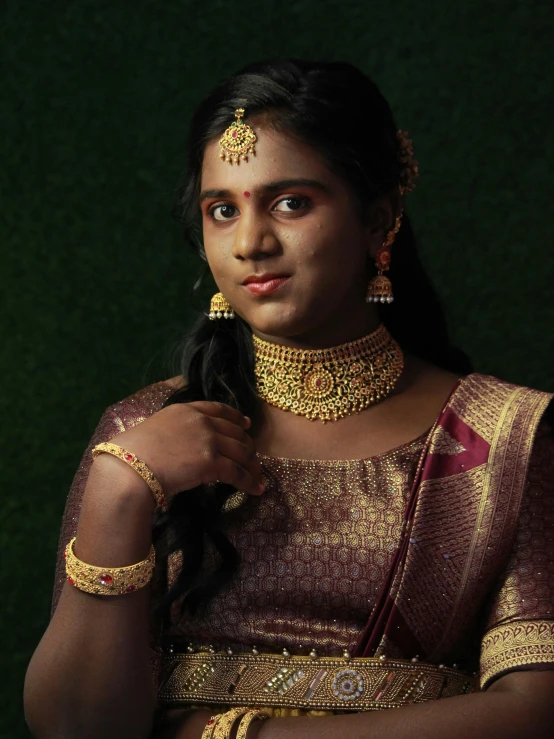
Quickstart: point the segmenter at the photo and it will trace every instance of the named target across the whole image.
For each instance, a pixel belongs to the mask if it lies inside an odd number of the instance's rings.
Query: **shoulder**
[[[491,421],[496,418],[499,424],[511,423],[528,424],[536,428],[541,418],[549,406],[554,396],[551,392],[516,384],[494,376],[477,373],[473,373],[466,376],[460,384],[455,394],[451,399],[450,406],[462,415],[479,413],[483,417],[488,416]]]
[[[106,410],[104,416],[118,417],[124,429],[131,428],[161,409],[168,398],[178,390],[185,386],[183,377],[177,376],[148,385],[109,406]]]

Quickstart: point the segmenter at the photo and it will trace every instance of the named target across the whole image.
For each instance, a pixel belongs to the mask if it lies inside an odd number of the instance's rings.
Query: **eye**
[[[284,213],[289,212],[293,212],[298,210],[307,205],[309,199],[301,197],[288,197],[278,201],[274,209]],[[282,204],[286,204],[287,209],[282,209],[276,207]]]
[[[238,209],[234,206],[227,204],[217,205],[209,209],[209,213],[214,220],[219,221],[229,220],[235,216]]]

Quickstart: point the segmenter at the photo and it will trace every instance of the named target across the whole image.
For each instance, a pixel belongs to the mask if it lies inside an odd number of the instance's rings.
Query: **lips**
[[[280,288],[289,279],[288,275],[269,273],[264,273],[259,275],[251,275],[244,280],[242,284],[252,295],[263,296],[270,295]]]

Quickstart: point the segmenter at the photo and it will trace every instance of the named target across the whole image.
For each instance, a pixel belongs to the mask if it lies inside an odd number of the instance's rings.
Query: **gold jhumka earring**
[[[391,247],[400,229],[403,215],[402,209],[400,213],[396,218],[394,227],[389,232],[383,244],[378,250],[375,263],[378,273],[369,283],[366,299],[367,303],[392,303],[394,299],[391,281],[383,273],[390,268],[391,256]],[[419,166],[414,156],[413,144],[406,131],[398,130],[397,137],[399,152],[399,160],[401,164],[401,169],[399,181],[399,191],[402,198],[406,192],[415,190],[415,181],[419,174]]]
[[[402,212],[396,219],[394,227],[388,234],[385,241],[378,251],[376,257],[376,267],[378,271],[378,275],[370,281],[366,297],[366,302],[383,303],[392,303],[394,299],[391,280],[382,273],[389,269],[391,260],[390,249],[401,226]]]
[[[220,291],[212,297],[210,304],[210,311],[208,315],[210,320],[223,319],[235,319],[235,314],[230,304]]]

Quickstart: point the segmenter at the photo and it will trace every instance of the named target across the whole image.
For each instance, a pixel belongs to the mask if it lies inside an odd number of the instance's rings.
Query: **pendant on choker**
[[[392,392],[403,370],[404,360],[401,348],[382,324],[376,331],[360,339],[324,350],[301,350],[267,342],[254,335],[255,369],[258,395],[264,401],[283,410],[304,416],[310,420],[333,421],[359,412],[384,399]]]

